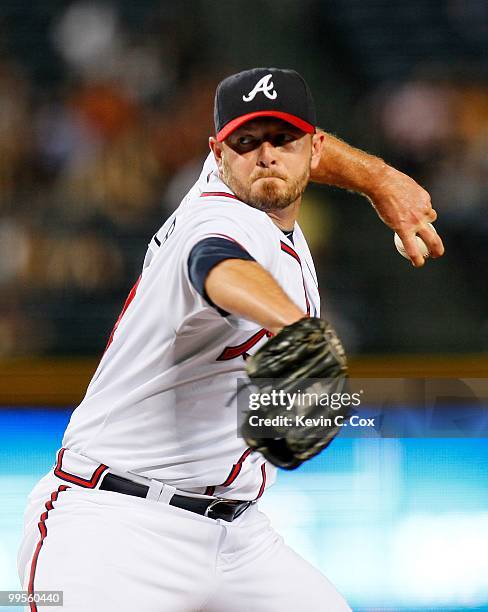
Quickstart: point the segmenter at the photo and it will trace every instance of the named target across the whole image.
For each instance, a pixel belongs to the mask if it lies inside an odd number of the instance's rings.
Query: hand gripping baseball
[[[347,369],[345,353],[341,343],[332,327],[325,321],[318,318],[304,318],[284,328],[249,359],[246,364],[246,370],[252,385],[256,388],[262,401],[258,409],[247,413],[241,432],[248,445],[259,452],[272,463],[285,469],[293,469],[328,446],[340,430],[340,426],[336,424],[336,416],[348,417],[349,409],[345,407],[329,406],[327,399],[335,394],[336,399],[345,389],[347,378]],[[264,401],[264,395],[268,396],[274,391],[286,396],[286,402],[270,403]],[[270,419],[273,424],[264,431],[255,425],[261,419]]]

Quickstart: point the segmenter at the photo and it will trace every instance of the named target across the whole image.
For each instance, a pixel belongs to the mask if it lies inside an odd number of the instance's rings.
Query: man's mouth
[[[255,178],[254,181],[260,180],[263,179],[276,179],[285,180],[283,177],[275,175],[268,175],[264,176],[260,176]]]

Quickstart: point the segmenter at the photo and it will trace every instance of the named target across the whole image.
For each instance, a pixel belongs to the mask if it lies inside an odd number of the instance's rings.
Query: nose
[[[261,145],[258,152],[257,165],[263,168],[267,168],[275,164],[276,164],[276,155],[275,148],[269,141],[264,141]]]

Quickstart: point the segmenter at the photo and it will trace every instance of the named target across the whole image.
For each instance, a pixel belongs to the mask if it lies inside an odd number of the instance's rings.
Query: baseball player
[[[25,516],[25,531],[17,561],[23,588],[29,591],[63,590],[66,611],[150,611],[272,612],[302,609],[329,612],[350,610],[343,598],[320,572],[285,545],[258,507],[258,501],[275,479],[277,469],[237,436],[234,404],[237,378],[242,377],[247,359],[285,326],[320,313],[320,301],[314,264],[297,220],[302,193],[311,177],[362,190],[366,172],[363,155],[317,130],[313,100],[305,81],[294,71],[263,67],[232,75],[218,85],[215,101],[215,137],[210,138],[210,152],[199,178],[173,214],[151,238],[140,277],[131,290],[82,403],[74,410],[52,470],[31,491]],[[406,201],[414,182],[399,173],[393,181],[379,181],[386,194],[380,215],[403,232],[404,242],[416,260],[415,230],[439,256],[443,246],[426,226],[436,216],[425,199],[411,212]]]

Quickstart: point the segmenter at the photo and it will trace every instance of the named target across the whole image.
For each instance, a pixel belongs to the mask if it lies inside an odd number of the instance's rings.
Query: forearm
[[[324,132],[325,140],[323,146],[323,153],[318,167],[311,174],[311,180],[318,183],[332,185],[362,193],[371,197],[375,194],[379,184],[383,182],[383,176],[387,174],[390,167],[381,159],[353,147],[333,136]]]
[[[264,328],[274,333],[278,332],[281,328],[302,318],[306,315],[287,295],[271,275],[257,262],[234,259],[227,259],[216,266],[210,271],[205,282],[205,289],[212,302],[224,310],[240,317],[254,321]]]
[[[324,141],[318,167],[311,171],[311,180],[320,183],[333,185],[361,193],[368,197],[381,220],[394,231],[398,233],[413,264],[418,267],[424,265],[424,258],[419,249],[416,235],[420,236],[427,246],[432,257],[439,257],[445,252],[441,238],[429,224],[437,219],[437,215],[432,207],[430,195],[409,176],[388,165],[381,159],[353,147],[329,134],[324,133]]]

